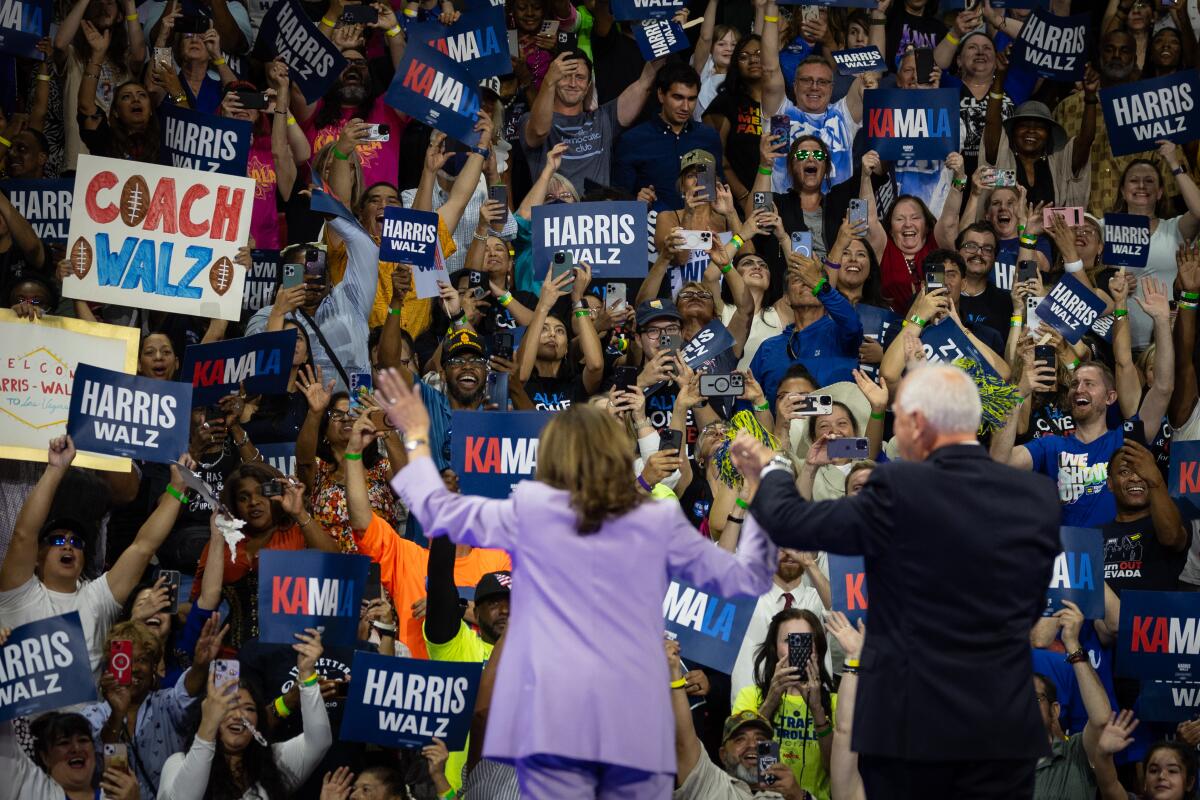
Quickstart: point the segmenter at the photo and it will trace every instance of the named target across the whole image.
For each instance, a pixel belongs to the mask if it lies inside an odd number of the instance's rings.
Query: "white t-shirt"
[[[702,120],[703,113],[715,98],[720,87],[723,83],[727,73],[716,73],[714,62],[710,54],[700,74],[701,83],[693,116],[694,120],[698,122]]]
[[[852,147],[855,137],[862,124],[854,121],[847,107],[846,99],[842,98],[837,103],[831,104],[823,114],[815,114],[801,110],[789,100],[785,99],[777,113],[792,119],[789,142],[802,135],[817,135],[825,145],[830,154],[829,182],[831,186],[849,179],[854,171]],[[772,176],[772,190],[777,193],[787,193],[792,183],[786,157],[776,159]],[[764,112],[764,128],[770,124]]]
[[[752,361],[762,343],[767,339],[782,333],[784,327],[780,322],[778,313],[774,307],[768,307],[764,313],[755,312],[752,318],[750,330],[744,348],[743,356],[736,367],[740,370],[749,370]],[[728,326],[737,310],[733,304],[725,304],[722,315],[722,323]]]
[[[32,576],[18,588],[0,593],[0,619],[6,627],[14,627],[36,621],[62,615],[74,611],[78,612],[84,633],[93,675],[98,679],[104,656],[102,649],[104,639],[121,611],[121,607],[114,598],[104,575],[95,580],[82,583],[74,593],[62,593],[48,590],[37,576]]]

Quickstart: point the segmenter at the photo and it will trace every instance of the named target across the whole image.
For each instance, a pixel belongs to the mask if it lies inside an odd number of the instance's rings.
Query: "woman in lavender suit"
[[[515,765],[523,796],[535,800],[574,800],[578,798],[669,798],[676,766],[668,670],[663,653],[663,600],[670,579],[677,578],[722,596],[757,596],[768,590],[776,559],[775,548],[751,518],[747,518],[736,555],[721,550],[695,532],[676,503],[652,500],[638,490],[627,436],[612,416],[589,405],[576,405],[554,416],[541,433],[536,481],[522,481],[505,501],[460,495],[446,491],[427,445],[429,418],[418,394],[391,371],[376,380],[390,422],[403,432],[411,460],[391,485],[430,537],[448,535],[454,542],[509,551],[513,564],[510,619],[487,727],[483,755]]]

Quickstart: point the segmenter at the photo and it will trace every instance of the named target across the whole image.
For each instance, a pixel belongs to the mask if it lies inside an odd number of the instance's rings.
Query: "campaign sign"
[[[1141,685],[1137,701],[1137,715],[1140,720],[1144,720],[1176,723],[1196,718],[1200,713],[1200,684],[1154,681],[1143,681]]]
[[[279,442],[275,443],[255,441],[255,445],[262,457],[263,461],[286,475],[295,475],[295,442]]]
[[[1140,215],[1109,213],[1104,216],[1104,248],[1102,262],[1107,266],[1119,266],[1135,268],[1143,268],[1147,265],[1150,243],[1150,222],[1148,217]]]
[[[0,7],[0,52],[23,58],[44,60],[44,56],[36,47],[40,39],[47,35],[50,24],[54,17],[50,0],[7,0]]]
[[[174,167],[242,176],[247,175],[247,166],[252,135],[251,122],[204,113],[172,104],[162,104],[158,112],[161,118],[161,157]]]
[[[437,213],[396,206],[385,207],[381,230],[380,260],[407,263],[420,267],[434,266],[435,252],[438,242],[438,227],[439,219]]]
[[[328,92],[338,79],[347,62],[336,45],[319,31],[317,27],[307,16],[298,0],[276,0],[262,20],[255,46],[256,53],[266,61],[279,56],[288,66],[290,76],[308,103],[314,103]]]
[[[159,380],[121,373],[81,363],[75,372],[67,430],[78,450],[160,463],[171,463],[188,450],[190,426],[191,388],[180,382]]]
[[[72,214],[69,232],[69,272],[63,281],[63,297],[174,313],[230,320],[240,319],[245,270],[235,262],[239,248],[247,243],[256,182],[250,178],[85,155],[78,158],[74,194],[84,200],[80,214]]]
[[[1089,14],[1083,14],[1063,17],[1055,15],[1042,8],[1035,8],[1026,21],[1014,46],[1014,63],[1023,64],[1031,72],[1053,81],[1071,82],[1082,79],[1086,65],[1087,29],[1091,18]]]
[[[540,432],[554,413],[546,411],[486,412],[485,411],[453,411],[451,446],[451,466],[458,475],[461,489],[464,494],[507,499],[513,486],[521,480],[532,479],[536,466]]]
[[[678,641],[687,659],[727,674],[731,673],[757,602],[756,598],[727,599],[678,580],[672,580],[663,601],[663,614],[666,632]]]
[[[994,370],[988,361],[973,344],[959,325],[951,319],[947,318],[938,324],[926,326],[920,336],[927,362],[936,363],[944,363],[953,364],[961,359],[972,361],[988,373],[995,374]]]
[[[1197,107],[1197,101],[1200,97],[1200,78],[1196,70],[1187,69],[1157,78],[1120,84],[1100,90],[1100,99],[1112,152],[1116,156],[1155,150],[1157,140],[1164,139],[1182,144],[1200,137],[1200,111]]]
[[[707,363],[712,362],[731,349],[735,343],[732,335],[727,329],[720,319],[714,319],[704,327],[690,340],[681,349],[680,354],[686,364],[693,370],[698,370]]]
[[[690,44],[686,33],[680,24],[672,20],[646,20],[631,29],[645,61],[652,61],[689,48]]]
[[[644,278],[647,272],[647,205],[640,201],[616,201],[611,202],[569,203],[534,206],[532,223],[533,273],[537,281],[544,279],[555,251],[569,251],[577,264],[585,260],[593,268],[593,281],[602,278]]]
[[[450,284],[450,276],[441,251],[440,242],[434,245],[434,262],[429,265],[416,265],[413,270],[413,287],[419,299],[435,298],[440,296],[440,290],[439,283]]]
[[[1101,619],[1104,615],[1103,567],[1104,563],[1103,538],[1099,529],[1064,526],[1060,528],[1060,544],[1062,550],[1056,558],[1046,597],[1046,606],[1042,615],[1050,616],[1065,607],[1062,600],[1068,600],[1076,604],[1087,619]]]
[[[864,104],[866,109],[867,147],[876,150],[883,160],[916,159],[944,160],[946,155],[959,149],[959,92],[955,89],[922,89],[918,90],[875,89],[864,92]]]
[[[30,223],[39,239],[52,243],[66,243],[72,208],[73,190],[73,180],[65,179],[11,180],[3,182],[0,187],[15,209]]]
[[[445,26],[435,21],[410,25],[407,32],[409,41],[421,41],[464,66],[477,81],[488,77],[509,74],[512,70],[511,58],[508,52],[504,5],[495,6],[487,5],[463,12],[457,22],[450,26]]]
[[[1117,657],[1114,675],[1144,680],[1192,681],[1200,671],[1200,593],[1178,592],[1156,592],[1125,590],[1121,596]]]
[[[1060,332],[1067,341],[1074,344],[1085,334],[1104,311],[1106,303],[1070,273],[1066,273],[1052,289],[1050,293],[1038,306],[1036,310],[1037,316]]]
[[[410,40],[384,99],[390,106],[471,147],[478,146],[479,134],[474,128],[480,105],[478,81],[465,66],[420,41]]]
[[[854,626],[861,620],[866,622],[868,607],[868,593],[863,556],[848,556],[828,553],[829,576],[833,609],[842,612]]]
[[[340,736],[343,740],[372,743],[391,748],[422,747],[437,737],[452,751],[463,749],[466,745],[483,667],[481,662],[461,662],[392,657],[356,650],[351,670],[354,679],[350,684],[340,727]]]
[[[259,583],[258,604],[260,640],[267,643],[296,644],[294,634],[323,625],[322,640],[326,646],[352,646],[356,643],[361,600],[365,586],[369,558],[362,555],[320,552],[314,550],[292,551],[263,549],[259,555]]]
[[[318,170],[313,168],[310,164],[312,182],[311,187],[311,193],[310,210],[316,213],[329,214],[343,219],[357,226],[362,227],[357,218],[348,208],[343,200],[335,194],[325,181],[321,177]]]
[[[243,297],[243,320],[247,319],[260,309],[268,307],[273,304],[275,295],[280,283],[278,250],[256,250],[251,250],[252,268],[246,275]]]
[[[1170,448],[1170,463],[1168,477],[1168,486],[1170,496],[1200,512],[1200,441],[1172,440]]]
[[[236,393],[243,384],[247,395],[268,394],[281,394],[286,393],[297,335],[295,328],[281,331],[266,332],[247,337],[189,346],[185,349],[180,380],[191,383],[193,390],[192,400],[196,406],[216,404],[223,396]]]
[[[64,615],[46,618],[14,628],[6,644],[0,648],[0,722],[69,706],[95,701],[97,696],[83,629],[78,612],[72,611]]]
[[[875,0],[779,0],[778,5],[804,5],[834,7],[853,8],[876,8]]]
[[[679,11],[685,8],[687,4],[686,0],[611,0],[610,4],[613,17],[618,21],[625,21],[649,19],[670,19]]]
[[[856,75],[871,72],[881,72],[886,71],[886,63],[877,47],[873,46],[836,51],[831,54],[841,75]]]

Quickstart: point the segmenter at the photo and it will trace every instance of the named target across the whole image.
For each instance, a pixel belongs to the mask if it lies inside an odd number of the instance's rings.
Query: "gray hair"
[[[971,377],[960,368],[947,364],[925,364],[910,371],[905,377],[895,406],[905,412],[920,411],[938,434],[976,434],[981,422],[981,403],[977,387]]]

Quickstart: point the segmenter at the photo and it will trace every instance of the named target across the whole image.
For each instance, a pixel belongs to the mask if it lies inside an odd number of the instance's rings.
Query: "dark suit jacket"
[[[1050,752],[1034,694],[1029,637],[1031,626],[1039,619],[1059,544],[1059,503],[1055,484],[1043,476],[995,463],[982,446],[966,444],[939,448],[926,462],[895,462],[877,467],[858,496],[823,502],[804,502],[786,472],[774,471],[765,477],[749,510],[779,546],[865,556],[870,615],[856,699],[852,746],[859,753],[922,761],[1035,758]]]

